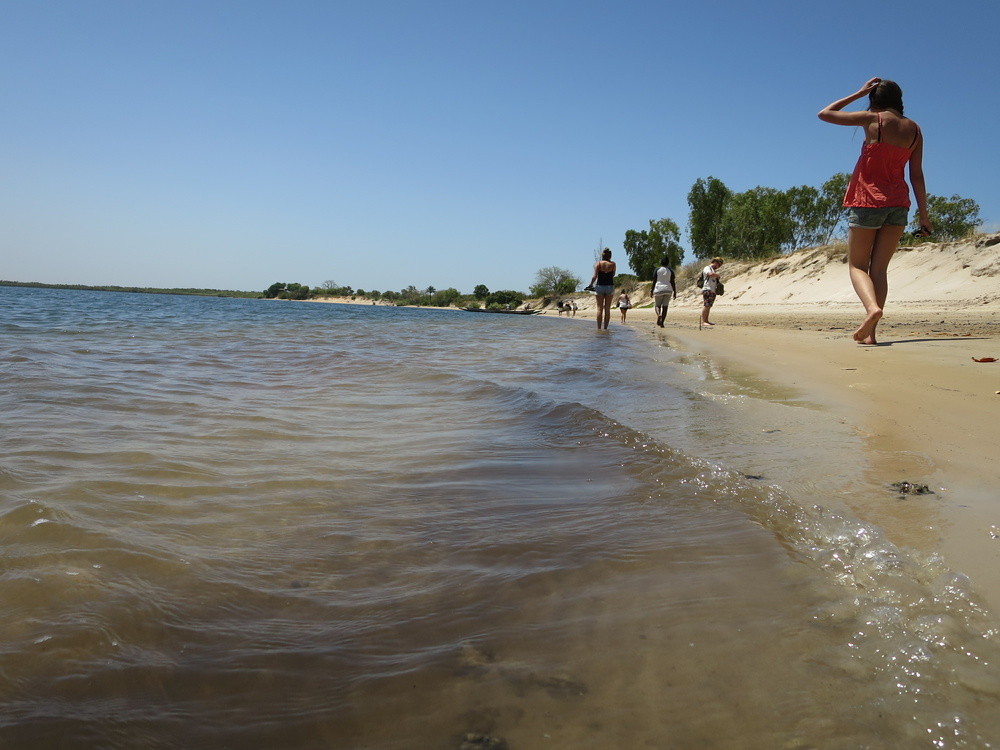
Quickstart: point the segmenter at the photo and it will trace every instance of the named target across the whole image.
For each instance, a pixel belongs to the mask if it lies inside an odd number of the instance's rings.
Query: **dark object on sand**
[[[928,485],[911,483],[906,481],[893,482],[890,486],[898,492],[901,497],[908,495],[919,495],[936,494],[926,486]]]
[[[461,745],[461,750],[508,750],[509,746],[505,739],[486,734],[474,733],[467,733]]]

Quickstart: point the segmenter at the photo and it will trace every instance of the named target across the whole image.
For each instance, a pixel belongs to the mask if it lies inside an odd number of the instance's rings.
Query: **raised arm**
[[[851,126],[865,126],[877,116],[867,110],[852,112],[843,112],[842,109],[853,102],[866,96],[876,87],[881,80],[880,78],[872,78],[860,89],[855,93],[834,102],[822,109],[818,114],[819,119],[833,124]]]

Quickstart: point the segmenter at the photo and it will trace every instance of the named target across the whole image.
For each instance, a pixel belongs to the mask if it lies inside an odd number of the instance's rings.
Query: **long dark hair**
[[[880,110],[891,109],[896,111],[902,116],[904,112],[903,107],[902,92],[900,87],[896,82],[889,80],[881,80],[871,92],[869,96],[870,103],[869,110]]]

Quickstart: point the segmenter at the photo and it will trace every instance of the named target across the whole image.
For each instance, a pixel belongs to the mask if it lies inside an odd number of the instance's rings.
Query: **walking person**
[[[709,320],[710,311],[717,296],[718,288],[720,277],[717,270],[723,265],[723,259],[720,257],[715,257],[711,261],[702,271],[702,285],[703,307],[701,315],[699,329],[703,326],[714,326]]]
[[[597,308],[597,326],[598,330],[602,329],[607,330],[610,320],[610,313],[612,298],[614,291],[614,278],[616,271],[616,263],[611,260],[612,252],[608,247],[602,251],[602,259],[595,264],[594,271],[590,284],[596,294]]]
[[[627,292],[623,291],[619,297],[618,304],[621,316],[621,322],[625,324],[627,312],[632,306],[630,298]]]
[[[871,79],[855,93],[833,102],[818,113],[819,119],[832,124],[864,128],[865,138],[861,154],[850,180],[843,204],[848,209],[849,239],[849,270],[853,287],[865,308],[866,316],[852,336],[859,344],[877,345],[876,328],[884,312],[888,289],[887,268],[907,225],[910,202],[910,189],[904,177],[904,169],[908,166],[910,184],[916,201],[920,228],[917,235],[927,236],[934,230],[927,212],[926,186],[922,166],[923,140],[919,125],[903,115],[902,91],[897,83],[875,77]],[[842,108],[867,95],[870,104],[864,111],[844,112]]]
[[[669,265],[669,256],[664,256],[661,262],[661,266],[656,270],[651,292],[654,298],[654,306],[657,317],[656,325],[662,328],[666,317],[670,300],[676,298],[675,272]]]

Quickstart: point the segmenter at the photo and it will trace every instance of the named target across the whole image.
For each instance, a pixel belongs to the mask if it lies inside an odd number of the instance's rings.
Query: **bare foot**
[[[882,309],[876,308],[869,313],[853,335],[854,340],[859,343],[874,343],[875,338],[874,335],[875,328],[883,314]]]

